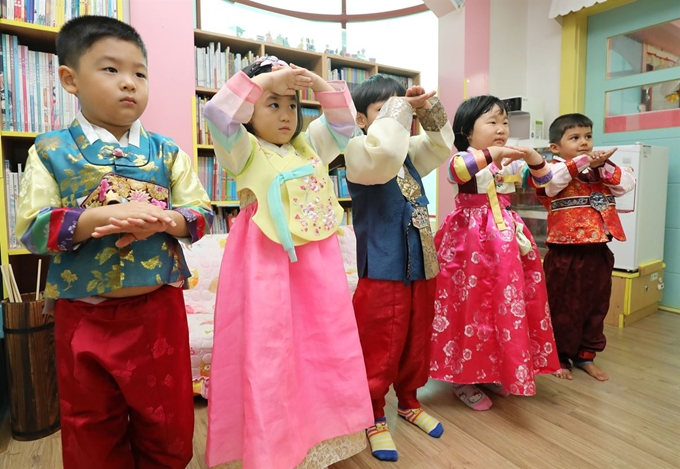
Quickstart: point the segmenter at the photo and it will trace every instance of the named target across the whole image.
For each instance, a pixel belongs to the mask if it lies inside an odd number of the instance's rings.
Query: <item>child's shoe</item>
[[[454,384],[454,394],[469,407],[474,410],[479,411],[488,410],[492,405],[491,400],[479,389],[475,385],[469,384],[465,385],[461,384]]]
[[[374,426],[368,428],[366,431],[373,456],[377,459],[383,461],[398,461],[398,453],[395,445],[388,428],[385,417],[380,419],[376,419]]]

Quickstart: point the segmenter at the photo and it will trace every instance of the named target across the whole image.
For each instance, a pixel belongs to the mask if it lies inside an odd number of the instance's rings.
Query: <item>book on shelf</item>
[[[380,72],[381,75],[386,75],[384,76],[390,77],[398,81],[407,89],[408,89],[413,86],[413,78],[404,76],[397,75],[386,73]]]
[[[196,120],[197,144],[202,145],[213,145],[213,141],[206,121],[203,112],[205,106],[210,99],[209,97],[201,96],[196,95]]]
[[[302,119],[302,131],[305,131],[311,122],[319,117],[320,117],[321,113],[320,109],[314,108],[308,108],[304,107],[301,109]]]
[[[346,82],[351,93],[357,86],[370,77],[370,71],[367,70],[349,67],[340,67],[332,68],[330,57],[328,60],[328,80],[342,80]]]
[[[118,18],[118,0],[0,0],[0,14],[2,18],[50,27],[59,27],[72,18],[87,15],[109,16],[114,18]]]
[[[351,225],[352,223],[352,215],[351,208],[344,208],[343,216],[340,225]]]
[[[201,182],[212,201],[233,201],[238,199],[236,184],[234,177],[221,167],[217,161],[215,156],[200,156],[198,159],[198,175]]]
[[[242,69],[256,61],[259,57],[251,51],[243,55],[240,53],[232,53],[228,46],[223,51],[221,43],[210,42],[207,47],[195,47],[195,66],[196,86],[214,89],[219,89],[225,84],[228,79]]]
[[[5,160],[4,164],[5,182],[6,205],[7,221],[7,226],[9,237],[9,249],[18,249],[22,247],[15,234],[16,224],[16,217],[18,212],[19,202],[19,191],[22,174],[22,165],[18,163],[16,171],[13,172],[9,161]]]
[[[221,88],[229,79],[239,71],[255,62],[260,57],[249,50],[246,54],[236,53],[232,53],[229,45],[224,48],[220,42],[210,42],[208,46],[204,47],[195,46],[195,66],[196,86],[217,90]],[[313,91],[310,89],[300,90],[300,98],[304,100],[314,100]],[[286,60],[282,56],[281,60]]]
[[[229,207],[214,207],[214,217],[212,227],[212,234],[220,234],[229,233],[234,223],[239,212],[239,208]]]
[[[329,170],[329,175],[334,184],[334,188],[336,197],[341,198],[346,198],[350,197],[346,177],[346,167],[336,167]]]
[[[0,86],[2,91],[3,109],[2,131],[43,132],[64,128],[75,118],[79,110],[77,97],[66,92],[60,84],[57,72],[59,66],[56,54],[34,51],[20,44],[18,38],[12,35],[2,34],[0,38],[0,54],[2,62],[2,82]]]

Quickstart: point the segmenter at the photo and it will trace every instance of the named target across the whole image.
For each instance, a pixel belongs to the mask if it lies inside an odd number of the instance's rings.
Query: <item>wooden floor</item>
[[[538,395],[530,398],[511,397],[507,398],[493,397],[494,407],[488,412],[473,412],[452,396],[450,386],[432,380],[420,394],[424,407],[444,423],[445,432],[441,439],[434,439],[402,420],[396,420],[394,397],[390,396],[388,407],[388,420],[401,457],[397,463],[381,463],[373,458],[368,450],[351,459],[335,465],[330,469],[450,469],[457,468],[491,469],[522,468],[551,469],[676,469],[680,466],[680,315],[659,312],[625,329],[617,329],[607,326],[608,346],[597,362],[611,374],[611,381],[601,384],[577,369],[572,383],[541,375],[538,382]],[[0,456],[0,468],[25,469],[61,469],[60,440],[58,434],[33,442],[11,442],[8,451]],[[195,457],[189,467],[194,469],[207,467],[203,461],[206,431],[206,401],[196,399]]]

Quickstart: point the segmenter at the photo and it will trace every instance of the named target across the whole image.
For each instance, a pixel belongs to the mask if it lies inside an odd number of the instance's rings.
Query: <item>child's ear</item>
[[[554,143],[550,143],[550,149],[553,154],[559,155],[559,153],[560,149],[558,145]]]
[[[356,123],[361,129],[366,130],[367,120],[367,119],[366,115],[360,112],[357,112]]]
[[[65,65],[61,65],[58,69],[58,73],[61,84],[64,89],[70,94],[77,95],[78,91],[76,80],[75,71],[71,68]]]

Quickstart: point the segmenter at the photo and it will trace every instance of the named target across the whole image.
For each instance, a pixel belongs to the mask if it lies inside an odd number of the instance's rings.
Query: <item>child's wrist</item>
[[[485,158],[487,166],[488,165],[489,165],[493,162],[493,158],[488,148],[485,148],[481,150]]]
[[[536,163],[534,164],[527,162],[527,164],[531,170],[538,170],[543,169],[546,165],[546,161],[542,159],[541,159],[540,163]]]

